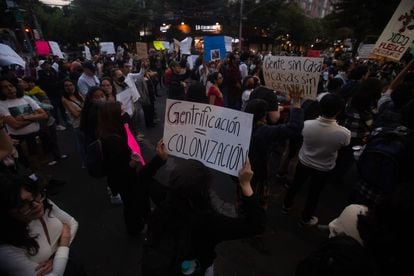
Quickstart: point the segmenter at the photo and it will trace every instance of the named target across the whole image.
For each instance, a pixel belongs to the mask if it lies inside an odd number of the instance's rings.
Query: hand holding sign
[[[301,86],[297,85],[292,85],[288,86],[288,91],[292,100],[292,106],[295,108],[300,108],[300,100],[303,95],[304,90]]]
[[[247,157],[247,159],[243,166],[239,172],[239,181],[240,185],[243,195],[248,197],[252,195],[253,193],[253,191],[250,184],[254,173],[253,172],[251,169],[251,165],[249,160]]]
[[[167,160],[168,156],[168,151],[163,141],[163,139],[159,139],[161,140],[157,143],[156,149],[156,153],[161,159],[166,160]]]

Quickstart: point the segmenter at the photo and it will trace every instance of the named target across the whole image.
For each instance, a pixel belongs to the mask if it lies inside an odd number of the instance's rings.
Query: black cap
[[[279,106],[277,96],[275,92],[271,89],[267,88],[263,86],[260,86],[253,90],[253,91],[250,96],[249,100],[256,99],[262,99],[266,101],[268,105],[268,111],[277,111]]]

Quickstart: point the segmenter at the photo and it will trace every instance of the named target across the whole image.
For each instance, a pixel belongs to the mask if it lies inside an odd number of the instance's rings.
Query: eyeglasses
[[[34,201],[35,202],[38,204],[39,204],[45,200],[46,196],[44,192],[40,192],[42,193],[37,194],[33,200],[27,201],[22,201],[17,207],[16,205],[16,210],[18,210],[18,212],[24,215],[27,215],[31,210],[33,206]]]

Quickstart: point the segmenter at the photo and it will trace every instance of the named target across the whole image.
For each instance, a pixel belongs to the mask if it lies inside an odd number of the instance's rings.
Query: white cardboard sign
[[[163,140],[167,148],[171,155],[186,159],[194,159],[198,160],[208,167],[234,176],[238,176],[238,172],[242,167],[248,156],[252,128],[253,118],[252,114],[212,105],[198,103],[167,99],[165,115],[164,130]]]
[[[265,57],[263,64],[263,69],[265,84],[268,88],[278,91],[286,92],[288,91],[287,87],[291,85],[298,85],[304,89],[304,93],[303,95],[304,99],[314,99],[316,98],[318,83],[323,62],[323,58],[302,57],[290,56],[273,56],[269,55]]]
[[[180,50],[182,55],[191,55],[191,47],[193,39],[190,37],[188,37],[186,38],[180,42]]]
[[[85,58],[88,60],[92,60],[92,57],[89,47],[85,45],[84,47],[85,53]]]
[[[116,54],[115,47],[113,42],[101,42],[99,43],[100,47],[100,53],[112,54]]]
[[[6,66],[14,64],[21,65],[19,66],[25,67],[25,62],[12,48],[5,44],[1,44],[0,42],[0,66]]]
[[[57,56],[61,59],[64,59],[63,53],[62,53],[58,43],[54,41],[48,41],[50,47],[52,52],[52,54]]]
[[[414,22],[412,16],[414,12],[414,0],[402,0],[394,13],[392,17],[379,38],[376,43],[373,50],[372,49],[372,54],[382,56],[396,61],[400,60],[403,55],[410,46],[414,38]]]

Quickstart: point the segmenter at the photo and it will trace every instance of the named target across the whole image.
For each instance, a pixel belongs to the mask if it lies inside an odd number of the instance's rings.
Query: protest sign
[[[391,19],[387,25],[379,38],[376,43],[372,51],[372,54],[384,57],[393,60],[399,61],[403,55],[411,45],[414,38],[414,23],[412,14],[414,13],[414,0],[402,0],[393,15]]]
[[[25,67],[25,62],[12,48],[5,44],[1,44],[0,42],[0,66],[6,66],[15,64]]]
[[[370,55],[375,45],[373,44],[365,44],[361,43],[358,48],[358,56],[363,59],[368,59],[372,56]]]
[[[57,56],[61,59],[64,59],[63,53],[62,53],[58,43],[54,41],[50,41],[48,42],[50,47],[50,48],[53,55]]]
[[[188,37],[186,38],[180,42],[180,47],[181,55],[191,55],[191,47],[193,39],[190,37]]]
[[[228,36],[226,36],[224,37],[225,41],[225,46],[226,52],[231,52],[233,51],[232,46],[232,42],[233,38]]]
[[[163,140],[170,154],[185,159],[194,159],[198,160],[208,167],[235,176],[237,176],[245,161],[247,160],[252,128],[253,115],[251,114],[217,106],[198,103],[167,99],[165,115],[164,130]]]
[[[84,49],[85,53],[85,57],[87,60],[91,60],[92,58],[91,53],[89,47],[88,48],[85,44],[84,48],[85,50]]]
[[[100,49],[100,53],[112,54],[116,54],[115,47],[113,42],[101,42],[99,43]]]
[[[132,97],[131,88],[127,88],[121,92],[116,94],[116,99],[117,101],[122,103],[123,107],[123,110],[131,116],[133,115],[133,106]]]
[[[161,42],[165,50],[166,49],[170,49],[170,43],[167,41],[163,41]]]
[[[204,36],[204,60],[207,61],[215,60],[220,59],[224,59],[226,56],[226,49],[224,36]]]
[[[50,47],[48,42],[47,41],[43,41],[37,40],[39,41],[35,41],[36,54],[39,55],[49,55],[50,53]]]
[[[143,42],[137,42],[136,44],[137,54],[137,58],[141,60],[143,59],[147,59],[148,57],[148,50],[147,43]]]
[[[187,57],[187,62],[189,66],[190,70],[192,70],[194,68],[195,62],[199,56],[197,55],[191,55]]]
[[[165,49],[164,45],[162,41],[153,41],[154,48],[157,50],[163,50]]]
[[[316,50],[308,49],[307,51],[307,55],[305,56],[310,57],[320,57],[320,50]]]
[[[264,58],[263,69],[265,84],[268,88],[278,91],[286,92],[288,91],[287,87],[290,85],[298,85],[304,89],[304,93],[303,97],[306,99],[314,99],[316,98],[318,82],[319,82],[321,68],[323,63],[323,58],[300,57],[292,56],[273,56],[269,55]]]
[[[176,40],[178,39],[173,39],[173,45],[174,49],[173,47],[174,51],[176,51],[178,53],[180,49],[180,41]]]

